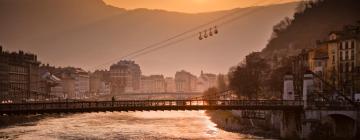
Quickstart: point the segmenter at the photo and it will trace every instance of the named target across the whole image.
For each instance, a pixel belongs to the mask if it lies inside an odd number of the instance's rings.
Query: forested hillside
[[[296,12],[293,17],[288,17],[283,20],[273,27],[273,34],[269,42],[262,52],[267,56],[273,56],[274,54],[283,55],[293,55],[297,52],[304,48],[314,47],[316,40],[321,40],[325,38],[330,31],[341,30],[345,25],[349,25],[354,24],[360,20],[360,0],[316,0],[318,1],[301,2],[296,9]]]
[[[230,88],[236,91],[241,96],[249,98],[280,98],[283,88],[283,78],[286,73],[291,71],[291,61],[290,57],[296,55],[303,49],[315,47],[317,40],[322,40],[328,37],[328,34],[332,31],[337,31],[352,25],[360,24],[360,0],[318,0],[316,1],[306,1],[299,3],[296,9],[296,12],[293,17],[286,17],[273,27],[273,33],[266,47],[260,52],[254,52],[247,55],[244,61],[230,69],[229,75],[230,83]]]

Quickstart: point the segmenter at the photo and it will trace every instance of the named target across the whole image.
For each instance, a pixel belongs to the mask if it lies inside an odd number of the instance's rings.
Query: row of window
[[[10,84],[6,87],[2,87],[5,89],[9,90],[10,93],[14,92],[19,93],[23,93],[28,91],[27,89],[27,85],[25,84]]]
[[[349,41],[344,41],[339,43],[340,49],[342,50],[347,49],[351,49],[355,48],[355,41],[353,40]]]
[[[354,62],[350,62],[352,63],[341,63],[340,66],[340,72],[344,73],[345,72],[353,72],[355,67]]]
[[[28,69],[27,68],[18,66],[10,66],[10,72],[26,73],[29,71],[27,71]]]
[[[12,75],[8,78],[10,78],[10,81],[24,81],[24,82],[28,80],[28,76],[24,75]]]
[[[111,74],[118,73],[127,74],[131,73],[127,70],[114,70],[110,71]]]
[[[340,56],[341,60],[354,60],[354,58],[355,54],[353,49],[351,50],[345,51],[347,50],[344,51],[340,51]]]

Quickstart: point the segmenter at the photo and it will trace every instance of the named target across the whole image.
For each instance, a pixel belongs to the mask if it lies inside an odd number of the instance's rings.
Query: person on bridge
[[[112,96],[112,106],[114,106],[115,98],[116,97]]]

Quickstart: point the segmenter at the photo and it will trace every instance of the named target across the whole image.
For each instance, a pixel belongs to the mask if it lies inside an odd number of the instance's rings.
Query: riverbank
[[[16,115],[12,116],[0,116],[0,128],[2,128],[14,125],[19,125],[29,123],[33,123],[45,118],[44,115]]]
[[[43,115],[15,115],[13,116],[0,116],[0,129],[3,129],[14,126],[30,126],[35,125],[35,123],[45,118],[47,116]],[[13,137],[8,134],[2,133],[0,131],[0,139],[12,139],[17,137]]]
[[[244,134],[253,135],[262,137],[267,138],[279,139],[280,138],[279,134],[276,130],[272,129],[262,120],[252,120],[240,118],[233,115],[231,111],[223,111],[217,110],[215,111],[206,111],[206,113],[215,124],[217,124],[217,127],[226,131],[234,132]]]

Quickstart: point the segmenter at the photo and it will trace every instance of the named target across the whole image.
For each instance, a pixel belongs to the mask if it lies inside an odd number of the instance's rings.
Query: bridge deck
[[[87,112],[116,111],[139,111],[162,110],[301,110],[303,106],[301,101],[293,101],[271,100],[131,100],[127,101],[92,101],[70,102],[45,102],[23,103],[4,104],[0,104],[0,114],[16,114],[57,113],[64,113]]]
[[[87,101],[55,102],[42,102],[22,103],[0,104],[0,115],[22,114],[65,113],[88,112],[115,111],[129,111],[174,110],[282,110],[286,111],[287,110],[291,111],[304,109],[303,101],[289,100],[123,100],[119,101]],[[345,104],[321,102],[314,102],[313,104],[305,109],[310,110],[356,110],[359,109],[349,104]]]

